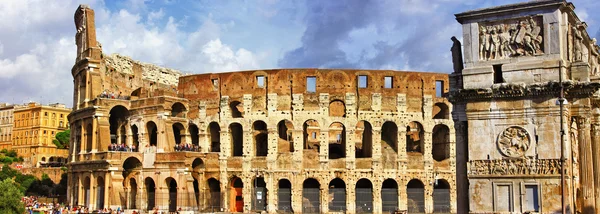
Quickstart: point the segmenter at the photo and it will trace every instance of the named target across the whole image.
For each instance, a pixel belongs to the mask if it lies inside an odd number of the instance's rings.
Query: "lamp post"
[[[566,207],[566,203],[565,199],[568,198],[565,196],[566,192],[565,177],[565,147],[564,136],[565,132],[564,127],[564,122],[563,115],[564,105],[569,103],[564,96],[564,88],[562,78],[562,71],[559,70],[559,76],[560,92],[559,97],[555,103],[559,106],[560,128],[560,135],[561,151],[561,155],[560,159],[561,163],[561,196],[562,214],[567,213]]]

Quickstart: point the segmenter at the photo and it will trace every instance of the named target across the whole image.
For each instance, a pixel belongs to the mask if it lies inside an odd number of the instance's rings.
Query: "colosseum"
[[[386,213],[397,210],[404,210],[410,213],[456,213],[454,124],[450,116],[452,106],[444,96],[449,87],[448,74],[383,70],[291,69],[281,69],[183,75],[178,71],[136,61],[124,56],[103,54],[100,43],[96,41],[94,11],[82,4],[75,13],[77,58],[72,70],[74,81],[73,111],[69,116],[72,132],[68,172],[69,180],[68,200],[70,204],[88,207],[92,210],[108,207],[112,209],[178,211],[182,213],[221,212],[314,213]]]

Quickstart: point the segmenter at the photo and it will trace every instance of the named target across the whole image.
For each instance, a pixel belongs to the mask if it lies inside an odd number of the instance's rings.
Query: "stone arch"
[[[331,101],[329,104],[329,116],[332,117],[345,117],[346,115],[346,109],[344,101],[338,99]]]
[[[142,88],[140,87],[136,89],[131,92],[130,96],[131,100],[138,99],[141,95]]]
[[[93,127],[91,123],[88,123],[85,128],[86,150],[88,153],[92,151],[93,145]]]
[[[126,139],[127,135],[125,130],[125,134],[123,134],[122,128],[126,123],[127,125],[128,119],[130,114],[128,109],[125,107],[121,105],[117,105],[113,107],[112,107],[109,113],[109,123],[110,135],[111,143],[114,144],[122,142],[124,142],[120,139]]]
[[[255,150],[255,156],[259,157],[260,156],[267,156],[268,152],[268,135],[267,124],[263,121],[258,120],[254,122],[252,126],[253,130],[253,137],[254,143],[253,143]]]
[[[230,183],[231,187],[230,194],[230,206],[231,212],[243,212],[244,201],[243,194],[243,189],[244,185],[242,179],[238,177],[234,176],[231,180]]]
[[[192,167],[193,171],[197,172],[203,170],[204,170],[205,166],[204,161],[200,158],[195,158],[191,165],[192,165]]]
[[[346,157],[345,151],[346,143],[346,131],[345,127],[342,123],[338,122],[333,122],[329,127],[329,138],[328,143],[329,155],[329,159],[333,159],[344,158]]]
[[[197,125],[196,124],[190,123],[188,127],[188,128],[190,135],[191,140],[191,144],[197,147],[199,146],[199,129]]]
[[[136,171],[138,171],[142,169],[142,164],[140,160],[136,157],[128,157],[123,163],[122,168],[123,166],[123,178],[127,178],[130,174]]]
[[[292,209],[292,202],[291,204],[292,196],[292,186],[291,182],[287,179],[281,179],[278,181],[277,202],[277,206],[278,210],[285,212],[290,212]]]
[[[316,121],[318,120],[310,119],[306,121],[305,121],[303,125],[303,134],[304,138],[303,147],[305,149],[313,149],[319,151],[320,143],[319,139],[318,139],[320,135],[320,130],[319,123]]]
[[[372,157],[372,147],[373,149],[372,135],[373,131],[372,126],[368,121],[359,121],[356,127],[356,133],[355,131],[356,139],[360,139],[360,141],[356,141],[355,146],[355,157],[358,158],[368,158]]]
[[[305,213],[320,213],[320,206],[321,208],[320,199],[320,182],[313,178],[308,178],[303,182],[302,199],[302,212]]]
[[[252,208],[253,210],[266,211],[266,203],[268,199],[267,197],[269,196],[264,177],[255,177],[253,180],[253,188],[254,194],[253,192]],[[256,196],[260,195],[263,197],[258,197]]]
[[[175,123],[172,125],[174,141],[176,145],[185,144],[185,127],[180,123]]]
[[[186,117],[187,109],[183,104],[179,102],[175,102],[171,107],[171,116],[174,117],[184,118]]]
[[[158,136],[158,128],[156,124],[152,121],[148,121],[146,125],[147,133],[149,138],[149,142],[150,146],[157,146]]]
[[[393,212],[399,207],[398,200],[398,183],[393,179],[386,179],[382,184],[381,194],[382,202],[382,211],[385,212]]]
[[[424,143],[424,131],[423,127],[419,122],[413,121],[408,124],[406,131],[406,151],[409,152],[423,153]]]
[[[443,124],[439,124],[434,126],[432,133],[432,155],[434,160],[438,161],[442,161],[448,159],[450,156],[450,132],[449,128],[445,125]]]
[[[243,129],[241,124],[239,123],[231,123],[229,126],[230,137],[231,147],[232,156],[243,156]]]
[[[156,200],[155,195],[156,189],[156,185],[154,181],[151,177],[146,177],[144,181],[144,186],[145,184],[146,190],[147,210],[152,210],[156,206],[155,202]]]
[[[165,179],[166,187],[167,185],[169,195],[168,199],[168,206],[169,212],[176,212],[177,210],[177,203],[178,205],[177,196],[178,188],[177,183],[175,179],[171,177],[169,177]]]
[[[447,105],[444,103],[435,103],[432,109],[433,120],[434,119],[449,119],[449,110],[448,105]]]
[[[294,152],[293,142],[292,131],[294,127],[292,122],[284,119],[279,122],[277,126],[278,136],[279,136],[278,141],[278,146],[279,152]]]
[[[210,152],[220,152],[220,135],[221,129],[218,123],[216,122],[211,122],[208,127],[208,131],[207,134],[209,135],[208,138],[210,142]]]
[[[356,184],[355,195],[356,209],[355,209],[357,213],[371,213],[373,210],[373,185],[372,183],[369,179],[363,178],[359,180],[358,180]]]
[[[105,189],[105,181],[103,177],[101,176],[100,176],[95,180],[97,181],[96,188],[96,208],[99,209],[103,209],[105,204],[104,205]]]
[[[214,178],[210,178],[207,180],[207,184],[209,192],[209,197],[207,205],[208,210],[207,211],[213,212],[218,211],[216,212],[221,211],[221,188],[219,180],[218,180]]]
[[[135,178],[129,178],[129,189],[128,204],[127,208],[132,209],[137,209],[137,199],[136,201],[137,194],[137,190],[138,186],[136,181]]]
[[[91,190],[91,180],[89,176],[86,176],[83,181],[83,194],[84,194],[83,198],[84,202],[84,206],[89,206],[90,204],[91,196],[90,198]]]
[[[244,112],[243,104],[241,102],[237,101],[234,100],[229,103],[229,106],[232,119],[233,118],[243,118]]]
[[[419,180],[417,179],[413,179],[408,182],[408,183],[406,187],[407,197],[407,204],[408,212],[411,213],[421,213],[425,212],[424,187],[423,183]]]
[[[131,128],[132,135],[133,141],[132,150],[133,152],[137,152],[139,148],[139,131],[137,125],[132,125]]]
[[[340,178],[336,178],[332,180],[331,180],[329,184],[329,193],[328,197],[329,197],[328,201],[330,201],[329,206],[329,211],[340,212],[344,212],[346,209],[346,186],[345,182],[341,179]]]
[[[434,213],[450,213],[450,185],[447,180],[443,179],[437,179],[435,184],[434,187],[433,195]]]

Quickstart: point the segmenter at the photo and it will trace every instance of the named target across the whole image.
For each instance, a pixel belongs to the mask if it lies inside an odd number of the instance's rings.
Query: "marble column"
[[[590,121],[589,117],[578,117],[577,120],[578,126],[578,130],[580,161],[580,180],[582,196],[582,204],[583,206],[581,210],[584,213],[595,213],[594,180],[593,162],[592,155],[592,145],[590,133]]]
[[[594,188],[595,204],[596,208],[600,208],[600,162],[598,162],[598,161],[600,157],[600,121],[597,120],[597,116],[593,118],[596,119],[591,126],[592,153],[592,159],[597,161],[593,161],[594,179]]]

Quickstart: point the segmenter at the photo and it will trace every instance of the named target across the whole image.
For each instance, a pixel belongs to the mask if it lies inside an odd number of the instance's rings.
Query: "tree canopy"
[[[60,132],[55,135],[55,140],[54,138],[53,142],[59,149],[64,149],[68,148],[70,136],[70,131],[68,128],[67,130]]]
[[[23,196],[23,192],[19,191],[18,184],[13,181],[8,177],[0,182],[0,213],[11,214],[20,214],[25,213],[25,205],[20,201]]]

